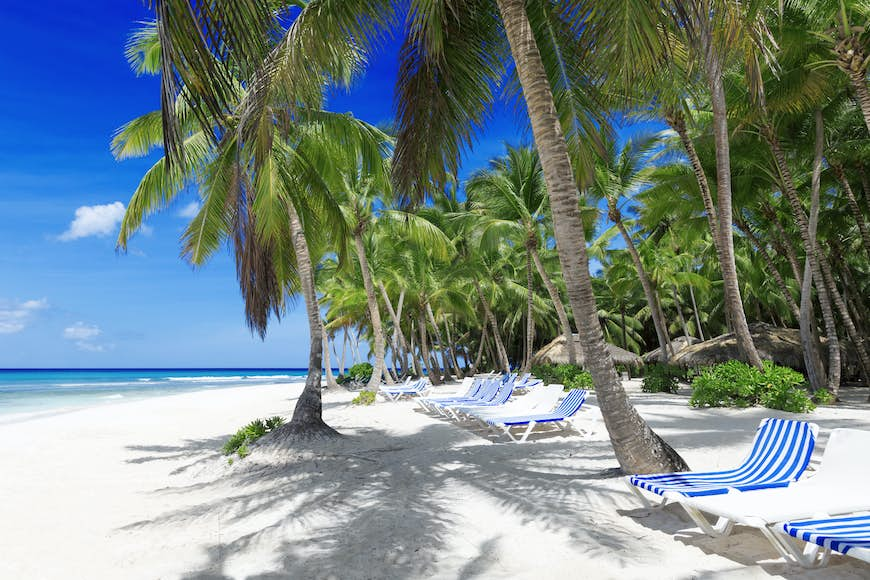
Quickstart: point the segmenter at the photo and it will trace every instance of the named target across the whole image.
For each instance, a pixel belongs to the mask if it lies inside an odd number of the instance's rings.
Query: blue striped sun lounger
[[[435,411],[443,415],[447,414],[446,407],[469,405],[488,402],[494,399],[505,386],[498,380],[494,380],[485,383],[476,396],[465,398],[457,398],[445,400],[430,400],[430,408]]]
[[[474,410],[503,405],[508,401],[514,392],[514,387],[510,381],[499,387],[492,399],[486,401],[482,401],[457,405],[452,404],[443,406],[443,410],[455,419],[460,419],[460,414],[466,414]]]
[[[482,379],[475,378],[464,395],[456,396],[455,394],[450,396],[428,397],[420,397],[415,400],[427,411],[431,411],[435,410],[435,405],[439,403],[453,401],[459,399],[473,399],[477,397],[485,387],[490,384],[491,379]]]
[[[555,424],[560,430],[564,428],[563,422],[575,415],[585,401],[588,393],[585,389],[573,389],[567,393],[558,406],[549,413],[544,413],[510,417],[495,417],[487,418],[486,422],[494,428],[501,429],[512,441],[520,443],[525,442],[528,437],[534,430],[536,426],[544,424]],[[511,429],[523,426],[527,427],[520,437],[512,433]]]
[[[397,386],[381,386],[378,392],[388,400],[396,402],[402,397],[419,395],[425,393],[430,387],[428,379],[424,377],[418,380]]]
[[[629,488],[649,507],[653,506],[640,490],[662,497],[660,506],[671,500],[679,501],[680,498],[724,494],[732,490],[741,491],[784,487],[797,480],[808,466],[815,444],[819,425],[801,421],[771,418],[764,418],[758,427],[750,452],[745,460],[739,467],[730,470],[706,472],[691,472],[628,476],[625,480]]]
[[[802,540],[808,543],[807,549],[803,552],[800,562],[804,565],[809,567],[825,565],[832,550],[870,563],[870,513],[794,522],[782,523],[782,534]]]

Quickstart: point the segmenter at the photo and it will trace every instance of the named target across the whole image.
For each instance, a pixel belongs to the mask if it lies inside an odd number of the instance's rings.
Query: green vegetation
[[[835,402],[836,398],[829,390],[825,389],[820,389],[812,394],[812,401],[818,405],[829,405]]]
[[[590,390],[594,389],[594,386],[591,374],[587,371],[576,365],[566,364],[548,364],[544,365],[534,365],[530,368],[533,375],[541,379],[546,384],[556,383],[564,385],[566,391],[577,388]]]
[[[227,440],[222,449],[224,455],[230,455],[237,453],[240,458],[243,458],[250,453],[248,445],[253,443],[269,432],[284,424],[284,419],[279,416],[274,416],[266,419],[257,419],[241,428]],[[230,458],[230,464],[232,464],[232,458]]]
[[[350,402],[355,405],[360,405],[367,406],[375,403],[376,399],[376,394],[374,391],[363,390]]]
[[[642,384],[642,391],[649,393],[676,393],[678,389],[678,381],[685,379],[685,371],[678,367],[670,365],[660,364],[654,364],[646,367]]]
[[[764,361],[764,372],[738,361],[730,361],[709,368],[701,372],[692,382],[693,392],[689,403],[696,407],[749,407],[759,405],[769,408],[797,413],[811,412],[815,407],[805,387],[806,378],[796,371]]]

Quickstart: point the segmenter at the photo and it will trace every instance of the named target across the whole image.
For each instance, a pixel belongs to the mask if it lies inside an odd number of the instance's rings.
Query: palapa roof
[[[532,360],[532,364],[561,364],[568,363],[568,356],[564,336],[560,335],[555,339],[536,352]],[[643,361],[638,355],[612,344],[607,343],[607,347],[614,361],[614,363],[637,368],[643,366]],[[573,335],[578,357],[577,361],[580,366],[584,366],[584,359],[578,335]]]
[[[671,340],[672,349],[675,354],[688,346],[702,342],[700,339],[688,336],[680,336]],[[648,364],[659,362],[661,348],[659,347],[642,355],[643,361]]]

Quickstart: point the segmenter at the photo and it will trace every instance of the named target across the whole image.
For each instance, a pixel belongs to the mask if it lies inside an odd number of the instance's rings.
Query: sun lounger
[[[814,519],[806,521],[783,523],[781,531],[782,535],[797,538],[808,543],[806,549],[800,553],[799,562],[807,568],[826,565],[832,550],[870,563],[870,513],[842,517]]]
[[[420,397],[416,399],[417,403],[427,411],[433,411],[435,403],[459,399],[469,399],[478,396],[482,389],[493,382],[493,379],[479,378],[474,378],[471,382],[464,394],[456,393],[434,397]]]
[[[870,432],[850,429],[835,429],[831,433],[818,469],[813,475],[792,483],[786,487],[763,489],[742,492],[734,490],[726,494],[683,498],[678,500],[703,531],[712,536],[727,535],[735,523],[757,528],[785,558],[806,565],[813,565],[814,558],[804,554],[779,532],[781,528],[779,522],[845,514],[870,510],[870,497],[866,485],[870,472]],[[710,524],[705,513],[719,518],[716,524]]]
[[[812,423],[782,419],[767,418],[762,420],[756,433],[750,453],[744,462],[735,469],[710,472],[693,472],[627,476],[626,481],[629,487],[646,506],[653,506],[641,490],[661,497],[660,505],[687,497],[695,497],[724,494],[731,490],[744,491],[787,486],[801,475],[809,464],[819,427]]]
[[[564,391],[563,384],[552,384],[535,389],[526,395],[514,399],[500,406],[469,408],[465,414],[470,418],[479,420],[487,427],[486,418],[509,417],[543,413],[554,409]]]
[[[501,396],[505,390],[512,389],[512,385],[503,383],[497,380],[488,382],[476,396],[464,399],[457,399],[442,401],[431,401],[430,408],[441,415],[449,416],[448,407],[459,406],[474,405],[484,403],[488,403]]]
[[[508,382],[500,386],[493,397],[488,400],[484,400],[458,405],[449,404],[440,407],[442,413],[454,419],[460,420],[460,414],[472,409],[485,408],[494,408],[505,404],[513,394],[514,388],[512,383]]]
[[[388,400],[395,402],[404,397],[421,395],[428,391],[431,387],[427,378],[424,377],[411,383],[407,383],[399,386],[381,386],[378,392]]]
[[[511,417],[492,417],[486,419],[487,424],[497,429],[501,429],[512,441],[523,443],[538,425],[552,423],[560,429],[564,429],[563,423],[577,413],[587,397],[587,391],[580,389],[575,389],[568,392],[558,406],[550,412],[515,416]],[[523,426],[527,427],[519,438],[512,433],[511,429]]]

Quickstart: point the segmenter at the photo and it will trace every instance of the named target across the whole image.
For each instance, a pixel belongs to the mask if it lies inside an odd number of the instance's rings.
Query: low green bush
[[[363,405],[367,406],[375,403],[376,398],[376,394],[374,391],[363,390],[350,402],[355,405]]]
[[[284,419],[278,415],[264,420],[262,419],[257,419],[241,428],[227,440],[222,449],[224,455],[231,455],[236,452],[241,459],[250,453],[247,445],[256,441],[267,433],[280,426],[284,423]]]
[[[832,392],[825,388],[823,388],[818,390],[813,393],[812,398],[815,403],[819,405],[829,405],[835,402],[836,398]]]
[[[594,388],[591,374],[577,365],[565,364],[553,365],[555,364],[547,364],[545,365],[533,365],[531,371],[534,376],[540,379],[546,384],[556,383],[563,384],[566,390],[577,388],[590,390]]]
[[[805,387],[805,379],[802,374],[789,368],[775,365],[769,361],[763,361],[763,371],[738,361],[729,361],[703,370],[692,382],[693,392],[689,404],[696,407],[747,407],[759,405],[774,409],[797,413],[811,412],[815,407]]]
[[[684,371],[680,368],[675,366],[663,364],[653,364],[646,367],[642,385],[642,391],[649,393],[676,393],[678,389],[678,381],[684,378]]]

